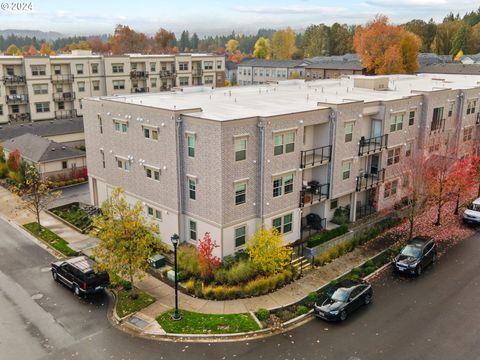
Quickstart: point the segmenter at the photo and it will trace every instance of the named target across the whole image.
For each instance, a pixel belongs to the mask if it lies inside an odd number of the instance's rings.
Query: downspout
[[[463,91],[459,91],[461,92],[457,95],[459,100],[457,106],[457,112],[455,128],[455,148],[454,146],[455,157],[458,157],[458,153],[462,126],[463,122],[463,117],[464,105],[466,98],[465,94]]]
[[[333,178],[335,158],[335,146],[336,136],[335,138],[336,130],[336,112],[332,109],[329,115],[330,131],[329,138],[329,142],[331,146],[330,155],[330,161],[327,174],[329,181],[329,198],[331,201],[333,182]]]
[[[258,148],[257,173],[258,178],[257,182],[257,186],[259,190],[257,193],[257,201],[258,205],[257,215],[261,221],[262,226],[264,222],[264,172],[265,140],[265,125],[262,119],[258,119],[257,125],[259,132],[259,138],[260,140]]]
[[[178,119],[174,111],[174,118],[176,126],[175,128],[176,136],[176,149],[177,157],[176,155],[177,178],[177,196],[178,210],[177,223],[180,239],[182,239],[183,231],[182,221],[183,207],[183,177],[182,178],[183,173],[182,169],[184,164],[183,157],[183,150],[182,125],[182,118],[179,114]]]

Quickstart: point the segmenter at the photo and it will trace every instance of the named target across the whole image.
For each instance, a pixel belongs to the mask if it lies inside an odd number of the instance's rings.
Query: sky
[[[477,0],[326,0],[242,0],[238,1],[202,0],[159,0],[155,1],[139,0],[61,0],[41,0],[31,1],[33,11],[21,11],[4,8],[5,4],[13,4],[7,0],[0,0],[0,29],[22,29],[48,31],[54,31],[70,35],[83,35],[112,33],[116,24],[128,25],[136,30],[152,34],[160,27],[179,33],[184,29],[203,35],[208,34],[227,34],[234,30],[238,33],[255,33],[260,28],[283,28],[290,26],[296,30],[301,30],[312,24],[324,23],[329,24],[336,22],[361,25],[380,13],[388,16],[393,23],[402,23],[414,18],[442,20],[445,15],[451,12],[462,14],[479,8],[480,4]]]

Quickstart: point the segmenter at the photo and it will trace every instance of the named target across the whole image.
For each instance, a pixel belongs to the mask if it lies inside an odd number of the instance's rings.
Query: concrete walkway
[[[261,308],[271,309],[283,306],[299,301],[311,292],[316,290],[347,271],[360,265],[376,253],[372,250],[359,248],[324,266],[306,271],[301,279],[267,295],[256,297],[234,300],[219,301],[200,299],[179,292],[179,304],[180,308],[191,311],[203,313],[219,314],[244,313],[250,311],[255,311]],[[174,307],[174,289],[165,283],[147,274],[144,279],[136,283],[137,287],[155,297],[158,301],[138,313],[148,318],[154,318],[163,312]],[[89,254],[98,241],[76,231],[49,214],[42,211],[41,218],[42,225],[48,228],[66,240],[73,249]],[[22,208],[20,198],[0,186],[0,215],[20,225],[35,221],[35,216],[30,212]]]

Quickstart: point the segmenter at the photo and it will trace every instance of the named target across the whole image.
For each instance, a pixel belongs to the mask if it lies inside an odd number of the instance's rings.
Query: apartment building
[[[309,81],[323,79],[333,79],[341,77],[339,76],[352,75],[360,75],[365,74],[365,69],[360,60],[356,54],[346,54],[339,56],[320,56],[305,60],[305,80]]]
[[[225,57],[207,54],[147,55],[131,54],[120,56],[110,56],[96,55],[84,50],[75,50],[70,54],[51,56],[0,56],[0,123],[72,118],[83,114],[81,99],[85,97],[166,91],[176,87],[205,85],[215,87],[224,86],[225,78]]]
[[[305,231],[312,226],[308,219],[314,217],[316,226],[325,227],[338,207],[350,208],[350,220],[354,221],[369,213],[391,207],[404,196],[408,188],[408,177],[402,169],[404,159],[421,150],[428,155],[441,155],[446,139],[458,141],[458,157],[471,153],[479,136],[478,100],[480,91],[480,77],[455,75],[430,75],[376,77],[354,76],[346,78],[305,82],[301,80],[280,81],[274,84],[223,89],[193,88],[174,92],[84,99],[85,134],[92,203],[99,206],[118,185],[124,188],[130,201],[142,201],[145,207],[145,215],[159,223],[162,237],[167,244],[171,234],[178,233],[183,241],[194,243],[208,231],[217,242],[217,256],[226,256],[242,248],[260,224],[277,228],[283,235],[285,243],[301,243],[305,238]]]
[[[293,78],[300,79],[304,78],[304,60],[269,60],[253,58],[245,58],[237,65],[237,85],[251,85],[264,84],[270,82],[285,80]]]

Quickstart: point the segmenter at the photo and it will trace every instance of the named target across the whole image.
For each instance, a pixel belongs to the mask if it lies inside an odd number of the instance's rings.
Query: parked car
[[[373,291],[371,286],[367,281],[353,280],[343,280],[327,291],[326,298],[320,303],[316,303],[314,306],[314,313],[316,317],[329,321],[343,321],[347,319],[348,315],[363,305],[367,305],[372,301]]]
[[[463,222],[475,225],[479,225],[480,223],[480,198],[475,199],[472,203],[468,205],[464,212],[463,217]]]
[[[109,286],[109,276],[107,272],[96,272],[94,269],[94,262],[86,256],[80,256],[52,263],[51,268],[52,275],[54,280],[62,283],[74,290],[74,293],[78,296],[92,294],[103,290]]]
[[[401,251],[399,255],[394,258],[393,263],[394,270],[400,272],[409,274],[420,275],[425,267],[436,261],[437,255],[437,246],[435,241],[431,237],[423,236],[418,236],[409,241],[405,247]]]

